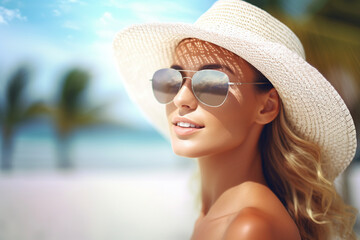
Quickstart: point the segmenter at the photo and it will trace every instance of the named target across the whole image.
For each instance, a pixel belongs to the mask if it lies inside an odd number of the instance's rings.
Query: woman
[[[185,157],[197,158],[201,175],[202,210],[195,224],[192,239],[330,239],[333,235],[345,239],[356,239],[352,230],[356,212],[344,203],[335,190],[333,180],[343,171],[353,158],[356,146],[354,123],[348,110],[339,95],[320,73],[306,62],[301,43],[291,30],[267,13],[245,2],[237,0],[220,0],[193,24],[148,24],[133,26],[119,33],[114,42],[114,46],[119,68],[128,91],[158,130],[170,137],[174,152]]]

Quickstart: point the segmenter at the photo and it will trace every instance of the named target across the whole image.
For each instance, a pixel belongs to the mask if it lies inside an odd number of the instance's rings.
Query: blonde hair
[[[314,239],[321,240],[329,239],[333,236],[341,237],[341,239],[356,239],[353,227],[356,217],[356,209],[344,203],[344,202],[337,192],[333,182],[326,179],[322,170],[320,148],[315,144],[302,138],[292,131],[286,119],[282,104],[280,102],[280,109],[279,114],[275,120],[264,127],[260,141],[262,154],[264,175],[270,188],[278,197],[283,203],[294,220],[299,230],[302,240],[307,240]]]
[[[277,196],[286,208],[296,224],[299,230],[302,240],[327,240],[335,236],[348,240],[357,240],[353,228],[356,218],[356,209],[351,206],[346,204],[336,190],[333,181],[328,180],[324,174],[321,163],[321,152],[318,145],[304,139],[292,130],[286,119],[284,109],[280,99],[280,108],[278,116],[270,123],[264,126],[260,141],[260,146],[263,164],[263,170],[267,183],[270,188]],[[255,81],[269,83],[253,86],[260,92],[266,92],[273,88],[271,82],[259,71],[249,63],[256,73]],[[198,170],[196,178],[200,178]],[[198,193],[198,201],[202,198]]]

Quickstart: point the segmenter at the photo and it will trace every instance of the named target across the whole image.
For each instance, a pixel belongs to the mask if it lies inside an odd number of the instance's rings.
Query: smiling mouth
[[[193,124],[186,122],[178,122],[173,125],[184,128],[198,128],[196,129],[204,128],[204,126],[201,126]]]

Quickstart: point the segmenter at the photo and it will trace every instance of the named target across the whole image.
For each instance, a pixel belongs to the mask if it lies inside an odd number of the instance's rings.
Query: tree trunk
[[[12,136],[12,132],[9,130],[4,129],[2,137],[1,152],[1,170],[6,171],[8,171],[12,169],[12,146],[13,148],[12,140],[13,142]]]
[[[74,167],[70,156],[70,136],[67,134],[63,134],[65,135],[60,135],[58,139],[58,157],[59,155],[58,162],[58,168],[64,170],[68,170]]]

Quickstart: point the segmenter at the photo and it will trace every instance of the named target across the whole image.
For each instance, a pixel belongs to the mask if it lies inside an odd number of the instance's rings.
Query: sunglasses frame
[[[163,68],[156,71],[155,72],[162,70],[169,69],[177,71],[181,73],[182,72],[188,72],[197,73],[199,72],[208,70],[220,72],[226,75],[228,80],[227,82],[228,86],[249,84],[254,85],[271,84],[268,82],[230,82],[230,79],[228,75],[224,72],[218,70],[210,69],[204,69],[196,71],[197,70],[182,70],[171,68]],[[191,85],[192,93],[196,98],[198,101],[204,105],[211,107],[219,107],[222,105],[223,105],[227,98],[229,91],[229,87],[223,101],[219,104],[215,106],[214,105],[210,105],[204,102],[200,99],[198,97],[194,92],[192,79],[195,74],[191,77],[183,77],[181,74],[182,80],[183,81],[185,80],[183,79],[190,79],[191,81]],[[177,93],[172,100],[166,103],[164,103],[158,102],[161,104],[166,104],[171,103],[182,87],[183,86],[183,82],[182,83]],[[153,79],[150,79],[150,81],[153,81]]]

